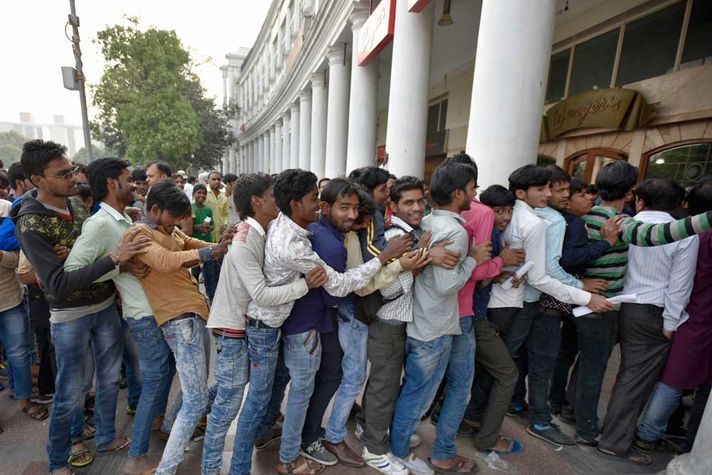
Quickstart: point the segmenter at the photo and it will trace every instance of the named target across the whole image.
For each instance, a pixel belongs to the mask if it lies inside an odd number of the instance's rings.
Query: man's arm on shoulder
[[[136,240],[140,236],[146,236],[152,239],[149,246],[145,248],[145,252],[136,256],[139,260],[148,266],[153,270],[165,273],[175,272],[185,268],[189,264],[199,260],[200,258],[198,249],[179,251],[171,251],[156,242],[150,232],[144,228],[135,237]]]
[[[64,270],[69,271],[80,269],[94,262],[105,255],[110,251],[106,246],[106,241],[104,237],[107,231],[105,231],[101,221],[89,218],[84,224],[82,228],[82,232],[76,241],[64,263]],[[100,277],[96,282],[100,282],[113,279],[119,276],[120,270],[115,267],[112,271]]]
[[[638,221],[633,218],[626,218],[623,223],[623,230],[620,239],[629,244],[644,247],[663,245],[672,243],[706,231],[712,228],[712,210],[708,212],[682,219],[666,223],[645,223]]]
[[[442,295],[446,295],[458,292],[471,277],[476,266],[476,261],[468,255],[469,247],[468,239],[466,231],[463,229],[459,232],[453,233],[437,241],[450,240],[454,242],[445,248],[466,256],[454,269],[448,269],[438,266],[432,266],[434,281],[434,286],[437,292]]]

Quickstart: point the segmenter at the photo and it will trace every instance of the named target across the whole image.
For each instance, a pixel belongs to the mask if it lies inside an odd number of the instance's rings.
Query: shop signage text
[[[358,47],[358,66],[365,66],[375,59],[382,50],[392,41],[394,32],[396,7],[396,0],[382,0],[364,23],[359,32]]]

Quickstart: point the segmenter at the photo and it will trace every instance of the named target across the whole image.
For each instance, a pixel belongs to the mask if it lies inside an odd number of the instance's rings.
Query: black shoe
[[[527,432],[532,435],[545,441],[553,445],[560,446],[573,446],[577,445],[575,440],[562,432],[560,430],[555,424],[534,424],[527,427]]]
[[[508,416],[513,417],[527,413],[529,408],[527,403],[511,403],[505,413]]]
[[[597,447],[598,445],[598,440],[594,438],[593,439],[589,439],[581,437],[577,435],[575,438],[576,443],[580,445],[584,445],[592,447]]]
[[[570,424],[574,424],[576,423],[576,419],[574,410],[569,406],[564,406],[566,407],[563,407],[561,412],[559,416],[559,419],[563,422]]]
[[[656,441],[652,442],[647,441],[636,436],[635,445],[641,452],[647,453],[677,453],[680,448],[676,445],[665,439],[660,439]]]
[[[275,441],[280,439],[282,432],[281,423],[276,423],[272,430],[271,434],[266,437],[255,440],[254,444],[256,449],[263,449],[271,444]]]

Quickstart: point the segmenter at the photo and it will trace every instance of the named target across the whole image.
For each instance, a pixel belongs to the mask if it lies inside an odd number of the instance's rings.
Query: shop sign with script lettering
[[[394,32],[396,7],[396,0],[382,0],[364,23],[359,32],[358,45],[358,66],[365,66],[375,59],[382,50],[392,41]]]

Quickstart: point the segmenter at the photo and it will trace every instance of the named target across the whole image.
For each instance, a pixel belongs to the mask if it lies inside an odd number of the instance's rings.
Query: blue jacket
[[[15,224],[13,219],[5,218],[0,225],[0,251],[20,251],[20,245],[15,236]],[[12,203],[12,208],[14,208],[20,204],[24,195],[16,198]]]
[[[609,242],[605,240],[589,241],[587,231],[583,219],[571,213],[564,211],[562,214],[567,223],[560,261],[561,266],[569,273],[573,275],[584,275],[587,266],[590,262],[599,257],[611,247]]]

